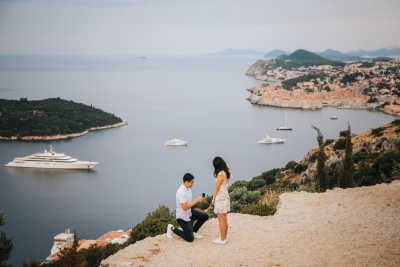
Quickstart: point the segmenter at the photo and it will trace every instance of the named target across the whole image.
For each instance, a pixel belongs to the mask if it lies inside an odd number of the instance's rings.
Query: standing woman
[[[216,244],[226,245],[227,241],[228,223],[227,214],[230,210],[230,200],[228,191],[228,187],[229,181],[232,176],[231,170],[227,166],[224,160],[220,157],[215,157],[213,161],[214,171],[214,177],[216,177],[216,185],[214,190],[213,197],[211,204],[214,205],[214,211],[218,218],[221,237],[212,241]]]

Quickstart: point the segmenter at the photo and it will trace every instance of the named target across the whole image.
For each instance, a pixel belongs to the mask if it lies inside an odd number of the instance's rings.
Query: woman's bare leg
[[[222,241],[226,240],[227,236],[228,226],[227,218],[227,214],[217,214],[218,219],[219,223],[220,233],[221,237],[221,241]]]

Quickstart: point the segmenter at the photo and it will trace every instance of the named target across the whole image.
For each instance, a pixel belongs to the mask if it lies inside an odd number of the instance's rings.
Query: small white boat
[[[187,142],[185,141],[180,140],[175,138],[176,139],[171,140],[166,142],[165,145],[170,146],[186,146],[187,144]]]
[[[330,118],[333,120],[336,120],[337,119],[336,110],[334,113],[334,116]]]
[[[263,144],[269,144],[278,143],[282,143],[286,140],[284,139],[269,137],[267,134],[266,137],[265,137],[258,141],[258,143]]]
[[[90,161],[79,161],[76,159],[66,155],[62,153],[56,153],[54,150],[52,145],[50,143],[50,150],[45,150],[44,153],[37,153],[29,156],[23,157],[17,157],[11,162],[10,162],[4,166],[9,167],[15,167],[34,168],[57,169],[92,169],[99,163]]]
[[[286,122],[285,126],[278,127],[277,130],[292,130],[292,127],[288,127],[287,114],[286,110],[285,112]]]

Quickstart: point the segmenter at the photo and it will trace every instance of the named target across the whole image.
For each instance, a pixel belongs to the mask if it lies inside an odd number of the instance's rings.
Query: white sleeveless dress
[[[226,172],[222,171],[218,173],[218,175],[223,174],[224,176],[224,180],[221,184],[220,188],[215,198],[214,207],[214,213],[219,214],[225,214],[229,212],[230,212],[230,199],[228,190],[228,186],[229,182],[227,181]],[[232,179],[232,175],[231,173],[231,177]]]

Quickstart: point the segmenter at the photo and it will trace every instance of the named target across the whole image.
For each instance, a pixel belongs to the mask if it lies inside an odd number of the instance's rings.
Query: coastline
[[[119,127],[126,125],[127,125],[127,122],[123,122],[115,124],[98,127],[93,127],[88,129],[83,132],[63,135],[43,136],[26,136],[22,137],[20,136],[4,137],[0,136],[0,140],[20,140],[24,141],[47,140],[56,140],[72,138],[83,136],[93,131],[107,129]]]
[[[341,88],[331,92],[318,92],[310,93],[302,92],[302,90],[295,90],[289,91],[283,88],[278,84],[270,85],[269,83],[261,86],[257,86],[246,90],[252,94],[245,99],[249,101],[253,104],[264,106],[310,110],[317,110],[329,106],[338,109],[351,109],[362,110],[367,109],[380,111],[386,114],[400,116],[400,105],[390,104],[380,107],[380,103],[368,103],[368,99],[359,92],[359,88]]]

